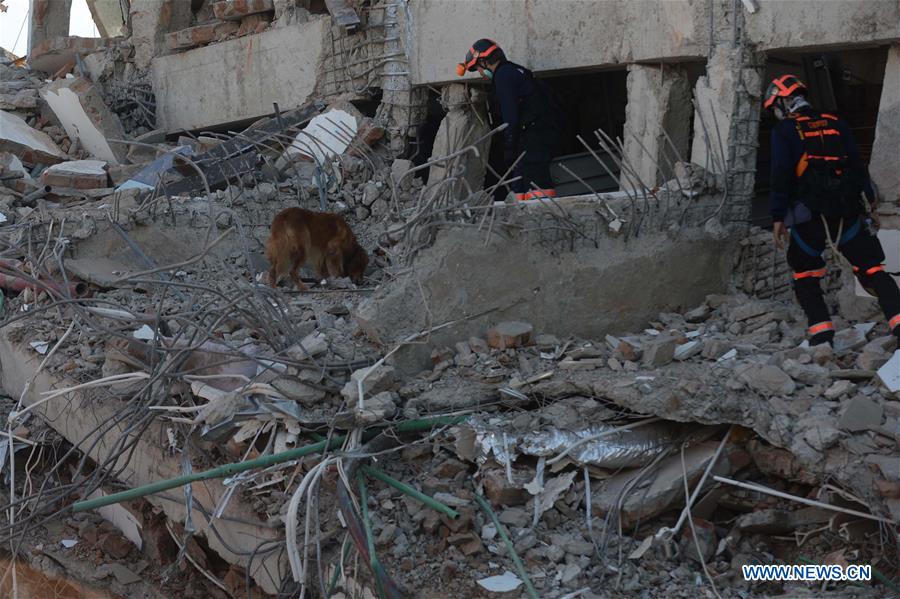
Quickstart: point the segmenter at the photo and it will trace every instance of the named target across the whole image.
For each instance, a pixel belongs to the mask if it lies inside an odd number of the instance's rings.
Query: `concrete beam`
[[[869,167],[870,175],[885,202],[900,203],[900,159],[898,159],[898,148],[900,148],[900,45],[893,45],[889,51],[885,71],[874,140]]]
[[[669,166],[686,158],[690,141],[690,125],[693,112],[692,95],[687,73],[676,66],[666,66],[629,65],[627,87],[628,99],[624,132],[624,154],[645,186],[652,187],[671,179],[674,174]],[[675,146],[674,150],[666,139],[667,132]],[[622,188],[631,186],[623,179]]]
[[[455,63],[462,61],[471,43],[482,37],[493,39],[503,47],[510,59],[536,71],[546,72],[643,61],[654,62],[667,58],[699,59],[706,55],[708,44],[707,3],[682,0],[609,0],[599,3],[595,0],[528,0],[483,0],[476,2],[433,0],[410,2],[409,48],[411,79],[414,84],[432,84],[455,80]]]
[[[125,20],[121,0],[87,0],[87,5],[101,37],[113,37],[121,35],[124,33]]]
[[[111,398],[72,393],[66,397],[44,403],[36,410],[45,421],[72,444],[88,454],[96,462],[101,463],[118,454],[113,470],[119,472],[118,479],[131,488],[182,475],[180,457],[153,440],[165,439],[166,435],[158,421],[151,424],[136,441],[134,452],[122,452],[116,440],[123,435],[128,435],[127,420],[114,424],[118,412],[126,408],[125,402]],[[246,567],[250,556],[261,543],[281,537],[283,530],[266,525],[236,493],[228,503],[222,517],[214,522],[215,533],[202,511],[196,507],[192,510],[192,519],[198,533],[205,537],[210,548],[227,561]],[[20,397],[41,361],[41,356],[10,341],[10,326],[0,331],[0,368],[3,392],[12,397]],[[280,583],[279,552],[258,555],[252,562],[251,576],[268,593],[276,593]],[[202,506],[208,514],[213,512],[227,490],[219,479],[192,484],[193,502]],[[71,386],[77,383],[42,371],[24,395],[24,405],[29,406],[39,401],[45,392]],[[150,503],[163,510],[168,518],[183,523],[188,513],[181,491],[145,497]]]
[[[29,19],[29,33],[28,54],[30,59],[33,50],[47,39],[68,36],[70,20],[71,0],[30,0]]]
[[[151,77],[157,100],[158,126],[170,132],[223,125],[272,114],[274,101],[283,110],[295,109],[306,103],[313,92],[318,77],[317,69],[330,19],[323,17],[304,23],[267,30],[259,34],[247,36],[176,54],[158,57],[153,60]]]
[[[759,10],[754,14],[744,11],[744,23],[746,36],[756,49],[762,51],[789,49],[815,50],[838,46],[867,46],[900,41],[900,3],[896,0],[855,0],[847,2],[813,0],[761,1]]]

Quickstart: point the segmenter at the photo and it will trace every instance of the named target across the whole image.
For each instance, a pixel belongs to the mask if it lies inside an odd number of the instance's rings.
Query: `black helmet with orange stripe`
[[[467,72],[474,72],[480,60],[490,57],[495,59],[500,58],[505,58],[504,53],[497,43],[489,39],[483,38],[475,42],[466,53],[465,62],[456,64],[456,74],[461,77]]]
[[[806,94],[807,86],[797,77],[791,74],[787,74],[776,78],[769,84],[764,96],[764,108],[770,109],[778,97],[788,97],[800,93]]]

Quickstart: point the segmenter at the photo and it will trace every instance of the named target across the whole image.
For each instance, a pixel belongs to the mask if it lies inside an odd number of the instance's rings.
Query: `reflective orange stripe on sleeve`
[[[814,335],[825,331],[834,330],[834,324],[830,321],[825,321],[809,327],[808,331],[810,335]]]
[[[794,280],[798,280],[812,277],[817,278],[821,278],[825,276],[827,271],[824,267],[823,269],[812,270],[794,273],[793,276]]]
[[[795,174],[798,178],[802,176],[808,166],[808,155],[805,151],[800,158],[796,166],[795,170]]]
[[[900,314],[898,314],[894,316],[889,320],[889,329],[893,330],[896,326],[900,325]]]
[[[870,276],[878,272],[881,272],[885,270],[885,268],[883,264],[882,265],[878,265],[870,268],[865,271],[865,274]]]

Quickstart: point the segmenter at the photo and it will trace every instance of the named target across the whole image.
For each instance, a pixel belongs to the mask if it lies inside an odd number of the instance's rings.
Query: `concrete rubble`
[[[531,66],[542,73],[622,69],[622,142],[598,134],[583,157],[622,189],[516,203],[499,201],[496,192],[514,175],[493,168],[499,134],[485,107],[485,88],[447,77],[432,63],[463,38],[458,19],[470,17],[486,35],[494,17],[483,5],[361,0],[88,0],[101,38],[68,37],[68,1],[34,0],[27,60],[0,55],[0,405],[8,423],[0,447],[0,502],[9,516],[0,541],[21,551],[3,560],[19,569],[19,593],[61,584],[74,596],[575,597],[817,596],[827,590],[855,597],[879,597],[897,589],[900,539],[900,352],[873,298],[852,287],[849,269],[835,267],[823,282],[838,332],[833,345],[808,346],[805,317],[792,299],[790,272],[767,231],[750,225],[765,52],[832,46],[847,37],[864,46],[889,44],[871,158],[872,177],[885,194],[882,235],[891,240],[900,223],[890,149],[896,136],[898,11],[888,3],[859,0],[854,30],[819,31],[801,10],[756,3],[611,3],[600,11],[620,30],[650,18],[655,31],[582,48],[580,39],[600,39],[582,17],[597,3],[574,1],[562,17],[549,0],[526,3],[514,29],[545,22],[566,31],[558,49],[510,31],[509,49],[544,48]],[[370,257],[363,284],[302,274],[309,291],[268,285],[265,244],[274,215],[295,206],[342,215]],[[879,575],[864,585],[745,581],[743,564],[870,563]],[[792,17],[810,37],[786,35],[775,13]]]

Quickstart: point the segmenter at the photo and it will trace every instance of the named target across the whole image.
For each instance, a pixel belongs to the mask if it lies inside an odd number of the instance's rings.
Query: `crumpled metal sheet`
[[[584,443],[567,454],[567,458],[581,465],[587,464],[605,468],[623,468],[644,466],[649,463],[668,447],[682,439],[684,434],[680,426],[667,422],[657,422],[611,434],[596,440]],[[572,431],[553,429],[526,434],[518,448],[524,455],[554,457],[584,439],[614,430],[619,427],[598,423],[582,430]]]
[[[647,464],[672,445],[684,439],[685,429],[677,423],[667,422],[655,422],[632,429],[621,431],[581,445],[568,454],[567,458],[580,465],[592,465],[605,468],[618,468],[639,467]],[[577,431],[562,430],[554,428],[527,433],[519,437],[489,425],[477,423],[471,425],[474,433],[475,459],[478,464],[483,464],[491,457],[503,466],[519,454],[540,457],[554,457],[583,439],[620,428],[616,426],[598,423]]]

